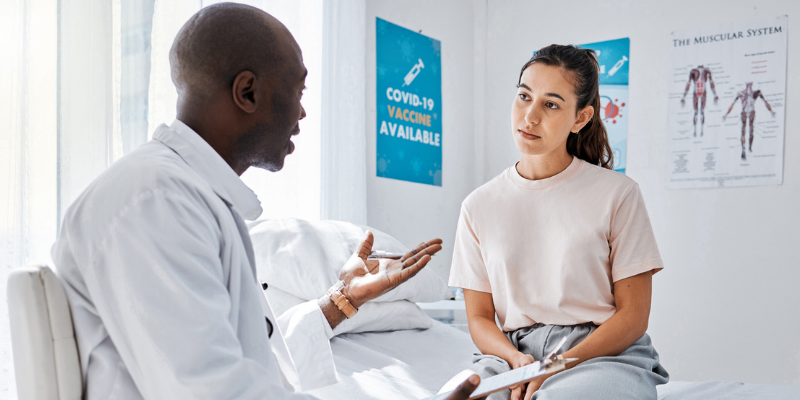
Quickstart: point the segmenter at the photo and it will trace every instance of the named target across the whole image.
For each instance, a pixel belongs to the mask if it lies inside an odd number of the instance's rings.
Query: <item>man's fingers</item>
[[[403,260],[402,265],[404,269],[407,268],[415,263],[423,256],[427,254],[423,248],[421,251],[416,252],[412,255],[409,257],[407,257]]]
[[[400,260],[404,261],[409,258],[412,257],[421,251],[432,245],[436,245],[436,244],[440,245],[443,243],[442,240],[437,238],[429,241],[421,243],[414,248],[403,256]]]
[[[412,257],[426,247],[426,243],[423,242],[418,245],[410,251],[405,254],[401,257],[400,261],[404,261],[411,257]]]
[[[408,268],[412,265],[418,262],[424,257],[426,256],[430,257],[442,249],[442,246],[439,244],[435,244],[427,247],[419,251],[412,256],[406,258],[403,262],[403,268]]]
[[[401,284],[414,276],[427,265],[431,258],[429,255],[424,255],[420,260],[413,264],[409,266],[404,268],[399,274],[400,280],[398,284]]]
[[[472,375],[466,380],[462,383],[448,396],[446,400],[467,400],[477,387],[480,382],[480,377],[477,375]]]
[[[374,241],[374,237],[371,231],[366,231],[365,239],[364,239],[359,247],[356,252],[361,259],[366,260],[371,252]]]

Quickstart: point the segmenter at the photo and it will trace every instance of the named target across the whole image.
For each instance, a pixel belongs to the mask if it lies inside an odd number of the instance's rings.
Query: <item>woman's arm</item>
[[[583,361],[598,357],[619,355],[647,332],[651,304],[652,284],[652,271],[648,271],[619,281],[614,283],[614,295],[617,312],[578,345],[564,353],[564,358],[576,357],[580,359],[566,367],[570,368]]]
[[[513,369],[534,362],[533,357],[523,354],[516,349],[502,332],[495,322],[495,308],[493,302],[492,294],[473,290],[463,289],[470,334],[474,343],[482,353],[498,356],[507,362]]]
[[[619,281],[614,283],[614,296],[617,310],[615,314],[600,326],[579,344],[563,354],[563,358],[578,358],[578,360],[567,365],[566,369],[572,368],[582,362],[596,357],[613,356],[620,354],[647,332],[651,304],[652,284],[652,271],[648,271]],[[537,378],[528,384],[524,399],[530,399],[532,395],[551,374]],[[518,398],[512,394],[512,399]]]

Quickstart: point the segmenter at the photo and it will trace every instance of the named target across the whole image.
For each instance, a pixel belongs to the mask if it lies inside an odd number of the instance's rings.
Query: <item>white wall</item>
[[[428,266],[444,278],[448,277],[456,226],[461,202],[476,186],[474,159],[475,149],[473,130],[473,16],[471,2],[450,0],[433,2],[417,0],[409,1],[374,0],[367,2],[366,12],[367,34],[366,74],[367,134],[367,224],[391,234],[410,247],[426,240],[439,237],[444,240],[444,248]],[[376,132],[375,17],[380,18],[439,40],[442,44],[442,58],[443,178],[441,187],[376,177]]]
[[[800,53],[790,47],[800,39],[791,22],[800,14],[800,2],[739,0],[733,1],[602,1],[572,0],[568,7],[553,7],[544,2],[523,0],[409,1],[368,0],[366,14],[367,35],[367,184],[368,224],[391,233],[410,246],[430,237],[443,237],[446,247],[430,267],[447,278],[460,202],[469,192],[517,160],[518,155],[510,136],[509,111],[519,69],[535,49],[551,43],[585,43],[627,37],[631,39],[630,102],[627,172],[642,187],[666,267],[654,280],[654,300],[649,331],[674,381],[720,380],[800,385],[800,342],[794,339],[800,331],[800,292],[794,288],[799,281],[800,230],[793,226],[800,222],[800,160],[790,155],[800,150],[800,140],[791,133],[800,126],[800,116],[787,112],[785,176],[782,186],[692,190],[669,190],[665,189],[667,94],[670,32],[677,30],[789,15],[789,39],[787,105],[791,106],[791,93],[800,90]],[[443,149],[443,184],[442,188],[375,177],[375,16],[442,40],[443,132],[447,139]]]
[[[677,30],[789,15],[789,36],[787,106],[792,106],[793,94],[800,93],[800,29],[791,25],[800,18],[800,1],[731,0],[719,1],[674,0],[666,2],[573,0],[555,7],[546,1],[488,1],[486,21],[484,38],[476,37],[476,44],[485,39],[485,92],[476,92],[475,98],[485,98],[485,159],[483,181],[490,179],[518,159],[511,137],[509,113],[519,69],[535,50],[551,43],[576,44],[630,37],[631,49],[627,172],[642,188],[666,266],[665,270],[654,277],[654,298],[649,331],[673,380],[734,380],[755,383],[800,385],[800,292],[797,288],[800,281],[800,164],[799,113],[787,112],[784,182],[781,186],[670,191],[665,188],[667,106],[670,32]],[[433,35],[443,39],[443,48],[451,48],[448,37],[463,30],[450,31],[455,20],[445,20]],[[452,81],[452,61],[443,68],[445,81]],[[450,217],[457,209],[442,209]],[[385,12],[390,20],[398,18]]]

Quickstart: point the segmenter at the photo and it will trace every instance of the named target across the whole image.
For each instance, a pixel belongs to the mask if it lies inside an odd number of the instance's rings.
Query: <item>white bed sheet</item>
[[[409,330],[390,332],[345,334],[332,339],[331,344],[340,382],[335,385],[315,390],[310,393],[324,400],[409,399],[422,399],[434,395],[450,378],[470,365],[473,352],[477,351],[468,334],[434,320],[433,328],[426,330]],[[744,384],[739,382],[678,382],[658,386],[659,400],[771,399],[800,399],[800,386]]]
[[[717,399],[734,400],[766,399],[773,400],[795,400],[800,399],[800,386],[776,385],[748,384],[737,382],[710,381],[706,382],[687,382],[675,381],[662,386],[658,387],[659,400],[713,400]]]
[[[340,382],[335,385],[309,392],[324,400],[400,399],[421,399],[434,395],[445,382],[471,364],[472,354],[477,351],[468,334],[434,320],[433,327],[426,330],[408,330],[389,332],[345,334],[331,339],[331,345]]]

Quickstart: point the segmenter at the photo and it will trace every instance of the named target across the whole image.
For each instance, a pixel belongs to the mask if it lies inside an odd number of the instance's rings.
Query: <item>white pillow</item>
[[[432,327],[432,319],[415,304],[404,300],[386,302],[369,302],[363,305],[355,316],[340,323],[333,331],[334,335],[349,333],[389,331],[412,329],[427,329]],[[275,315],[280,316],[289,309],[306,301],[279,289],[271,286],[266,291],[266,295]]]
[[[365,233],[363,229],[354,224],[338,221],[309,221],[291,218],[262,220],[250,224],[250,233],[254,249],[259,279],[278,289],[305,300],[317,298],[323,295],[338,279],[338,274],[340,269],[364,239]],[[431,270],[426,268],[402,285],[372,301],[380,302],[407,300],[414,302],[432,302],[445,299],[448,288],[444,281]],[[375,238],[373,250],[404,253],[409,250],[392,236],[370,228]]]

